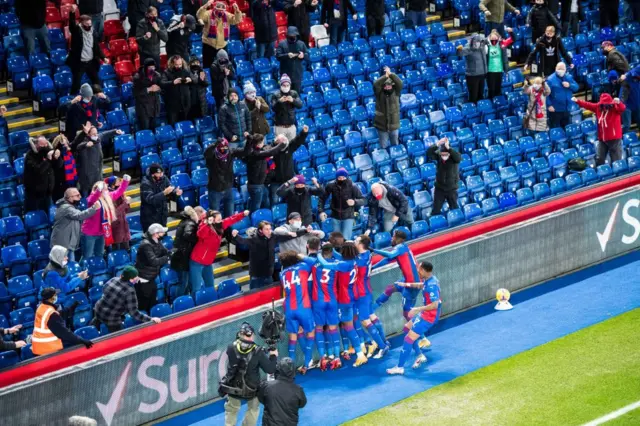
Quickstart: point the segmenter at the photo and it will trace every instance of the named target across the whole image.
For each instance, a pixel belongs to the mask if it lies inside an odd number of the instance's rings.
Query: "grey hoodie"
[[[477,76],[486,75],[488,70],[487,63],[487,47],[488,43],[484,35],[478,34],[472,36],[468,44],[468,45],[457,51],[458,56],[466,58],[466,76]],[[475,46],[479,44],[479,48]]]
[[[56,202],[56,212],[50,242],[51,247],[58,245],[71,250],[78,250],[80,243],[81,229],[81,225],[84,220],[94,215],[99,210],[91,207],[83,211],[78,209],[65,199],[61,199]]]
[[[316,235],[307,233],[296,238],[291,239],[287,241],[283,241],[279,243],[280,249],[281,252],[285,251],[292,250],[300,254],[307,254],[307,242],[309,238],[316,236]],[[278,227],[273,231],[277,235],[286,235],[291,232],[295,232],[298,230],[293,228],[290,224],[287,223],[283,225]],[[318,238],[323,239],[325,235],[324,232],[320,231],[320,235],[317,235]]]

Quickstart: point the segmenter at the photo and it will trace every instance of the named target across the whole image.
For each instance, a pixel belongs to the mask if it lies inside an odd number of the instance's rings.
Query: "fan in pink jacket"
[[[101,205],[97,213],[84,221],[81,228],[82,238],[82,259],[86,259],[90,257],[103,257],[105,245],[105,226],[108,222],[109,225],[117,219],[116,210],[113,202],[123,196],[128,186],[131,179],[130,175],[124,175],[122,184],[114,191],[109,191],[108,186],[102,181],[96,183],[87,199],[88,205],[92,205],[97,202]]]

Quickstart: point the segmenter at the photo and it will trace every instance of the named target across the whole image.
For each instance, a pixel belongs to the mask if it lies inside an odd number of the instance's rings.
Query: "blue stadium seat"
[[[555,178],[550,181],[550,188],[552,195],[557,195],[562,193],[566,191],[567,189],[565,180],[562,178]]]
[[[533,192],[529,187],[525,187],[527,188],[522,188],[516,191],[516,195],[518,204],[521,206],[534,202],[535,200]]]
[[[173,305],[173,312],[175,313],[187,310],[192,308],[195,307],[194,301],[193,300],[191,296],[185,295],[186,296],[181,296],[174,300]]]
[[[550,188],[548,183],[544,182],[537,184],[533,186],[533,193],[536,200],[541,200],[545,198],[547,198],[552,195],[551,194]]]
[[[10,350],[11,351],[0,352],[0,369],[8,368],[16,364],[20,361],[18,354],[16,351]]]
[[[31,263],[23,246],[19,244],[1,248],[1,256],[3,267],[9,269],[9,275],[13,277],[20,275],[29,275],[31,272]]]
[[[374,239],[374,248],[379,249],[385,248],[391,245],[391,234],[388,232],[379,232],[375,234]]]
[[[616,176],[620,176],[629,172],[628,166],[627,163],[624,159],[621,159],[613,162],[612,167],[613,172]]]
[[[219,284],[217,288],[218,298],[221,299],[232,296],[236,294],[241,293],[241,287],[236,283],[235,279],[228,279],[223,281]]]
[[[516,196],[514,193],[510,192],[506,192],[499,195],[499,202],[500,208],[504,211],[517,207],[518,204]]]
[[[169,304],[167,303],[159,303],[161,304],[157,304],[151,308],[151,316],[154,317],[158,317],[160,318],[168,316],[172,314],[173,312]]]
[[[440,215],[434,215],[428,218],[429,228],[430,228],[432,232],[436,232],[440,231],[449,227],[447,220],[444,216]]]
[[[76,330],[74,333],[80,337],[87,340],[91,340],[100,337],[100,334],[98,330],[93,326],[86,326]]]
[[[196,292],[195,299],[196,306],[200,306],[214,301],[218,298],[217,292],[215,288],[203,287],[202,289]]]
[[[483,211],[479,204],[475,203],[470,203],[465,205],[463,209],[464,213],[464,215],[467,221],[470,221],[479,219],[483,217]]]
[[[420,238],[420,237],[429,233],[430,231],[428,222],[424,220],[419,220],[415,222],[414,222],[411,229],[411,233],[414,239]]]
[[[583,184],[581,176],[579,173],[570,173],[572,174],[568,174],[565,178],[566,182],[566,187],[567,191],[571,191],[581,187],[583,186]]]

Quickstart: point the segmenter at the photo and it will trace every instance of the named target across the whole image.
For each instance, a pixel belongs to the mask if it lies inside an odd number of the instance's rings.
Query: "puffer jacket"
[[[526,25],[532,27],[532,40],[536,40],[543,35],[547,26],[553,25],[557,30],[561,30],[561,25],[557,19],[546,4],[540,5],[534,3],[527,16]]]
[[[92,215],[83,222],[81,230],[83,235],[92,236],[100,236],[104,235],[102,225],[103,215],[101,210],[98,214]],[[115,201],[121,198],[124,194],[128,186],[129,182],[125,180],[123,180],[119,188],[114,191],[108,192],[115,205]],[[87,201],[88,205],[92,205],[99,200],[101,193],[96,190],[87,197]],[[113,219],[116,220],[117,216]]]
[[[451,148],[448,150],[444,146],[440,148],[440,150],[449,152],[451,157],[445,162],[440,159],[439,148],[437,145],[432,145],[427,152],[427,156],[436,162],[436,176],[435,187],[443,191],[457,190],[460,178],[459,171],[459,164],[461,160],[461,156],[459,152]]]
[[[156,20],[159,30],[157,31],[153,28],[152,23],[146,17],[139,20],[136,27],[136,40],[138,44],[141,57],[154,57],[160,55],[160,45],[161,41],[165,43],[168,41],[168,34],[163,22],[159,17]],[[150,33],[151,37],[147,39],[144,37],[146,33]]]
[[[51,247],[58,245],[74,251],[78,249],[80,245],[81,229],[81,225],[83,221],[96,214],[99,209],[95,208],[91,205],[87,210],[80,210],[63,198],[56,202],[56,211],[50,242]]]
[[[151,236],[146,233],[145,234],[137,252],[135,267],[138,271],[140,278],[153,282],[159,274],[161,269],[169,260],[169,252],[160,241],[155,242]]]
[[[568,72],[563,77],[559,77],[555,72],[546,81],[551,91],[547,99],[547,108],[553,107],[556,112],[565,112],[569,110],[569,106],[574,93],[578,90],[579,86]],[[562,85],[565,82],[569,83],[569,87],[567,88]]]
[[[234,183],[233,164],[235,158],[243,157],[244,150],[238,149],[229,149],[229,153],[227,157],[223,159],[218,157],[216,154],[216,147],[214,143],[205,149],[204,156],[208,171],[208,180],[207,189],[216,192],[223,192],[232,188]]]
[[[324,188],[320,186],[305,187],[301,192],[287,181],[277,189],[277,195],[285,201],[287,205],[287,215],[296,212],[300,214],[302,218],[303,227],[309,225],[313,222],[313,215],[311,203],[311,196],[324,196]]]
[[[271,130],[268,122],[266,118],[266,114],[270,111],[270,107],[268,103],[261,97],[257,96],[255,100],[251,101],[245,98],[245,103],[250,112],[251,116],[251,128],[253,134],[259,134],[266,136]],[[256,108],[257,101],[261,102],[260,103],[260,108]]]
[[[212,64],[210,68],[212,96],[217,99],[224,99],[227,95],[230,87],[230,80],[234,80],[236,78],[235,71],[232,65],[229,61],[227,51],[221,50],[217,52],[215,61]],[[227,61],[223,66],[220,62],[220,60],[225,60]],[[225,71],[226,69],[230,70],[228,76]]]
[[[227,101],[220,110],[218,118],[220,128],[225,138],[231,143],[237,143],[245,139],[244,134],[246,132],[252,133],[251,114],[246,104],[242,101],[238,101],[235,105]],[[238,137],[237,141],[232,141],[233,135]]]
[[[191,78],[190,72],[184,67],[179,69],[175,68],[169,68],[162,74],[161,87],[162,87],[165,101],[165,108],[169,111],[184,111],[185,113],[189,111],[191,107],[191,86],[194,82],[188,83],[174,84],[175,79],[180,78]]]
[[[491,14],[485,18],[486,21],[495,23],[502,24],[504,20],[505,9],[511,12],[513,12],[517,9],[508,2],[509,1],[503,0],[480,0],[479,8],[482,12],[486,12],[488,10]]]
[[[25,155],[23,180],[26,197],[39,198],[50,197],[53,192],[55,184],[55,173],[53,167],[46,154],[53,149],[50,143],[46,150],[41,153],[38,150],[34,139],[29,140],[31,149]]]
[[[580,100],[577,100],[577,104],[581,107],[595,113],[598,125],[598,140],[604,142],[618,140],[622,138],[621,118],[626,108],[625,104],[621,102],[615,104],[611,95],[607,93],[602,93],[598,103],[593,103]]]
[[[274,126],[290,126],[296,124],[296,109],[300,108],[304,105],[299,95],[295,90],[290,90],[286,95],[279,90],[274,92],[271,98],[271,106],[274,112]],[[284,96],[290,96],[293,98],[293,102],[280,102],[279,99]]]
[[[487,45],[488,43],[484,35],[477,34],[473,36],[467,46],[457,50],[457,55],[465,58],[466,71],[464,73],[468,76],[477,76],[486,75],[488,71],[487,50]],[[478,43],[481,45],[478,49],[473,46]]]
[[[364,205],[365,199],[358,186],[354,184],[351,179],[347,179],[341,184],[336,180],[326,185],[325,190],[325,194],[320,199],[318,205],[318,213],[323,213],[325,202],[328,197],[331,197],[330,207],[331,211],[329,216],[335,219],[342,220],[350,219],[354,218],[355,211]],[[354,201],[354,206],[349,206],[346,201],[350,199]]]
[[[403,86],[402,81],[392,72],[388,78],[392,80],[393,84],[393,90],[389,93],[384,92],[384,87],[387,77],[384,75],[374,82],[374,93],[376,100],[376,107],[374,121],[374,127],[380,131],[387,132],[398,130],[400,126],[400,97]]]
[[[109,141],[117,134],[115,130],[110,130],[98,134],[98,140],[93,142],[85,132],[79,132],[71,144],[71,148],[77,164],[78,183],[80,190],[88,192],[92,188],[95,183],[103,180],[103,141]],[[89,145],[90,141],[92,144],[91,148]]]
[[[547,111],[547,98],[550,93],[550,89],[547,83],[544,83],[544,86],[539,90],[543,92],[541,96],[542,105],[538,107],[536,104],[536,94],[531,85],[524,88],[524,93],[529,96],[529,99],[525,116],[528,115],[530,116],[528,129],[537,132],[544,132],[548,130]]]
[[[204,4],[197,12],[196,18],[204,23],[202,39],[202,43],[219,50],[225,48],[228,43],[224,36],[224,23],[222,19],[216,18],[212,18],[212,10],[208,4]],[[228,27],[239,24],[242,20],[242,14],[239,9],[232,14],[226,11],[227,23]],[[216,25],[216,37],[209,37],[210,27],[212,25]],[[230,27],[228,31],[230,34]]]
[[[264,406],[263,421],[262,426],[297,426],[299,421],[298,411],[306,405],[307,401],[303,388],[293,382],[296,372],[294,362],[289,358],[284,358],[277,363],[274,381],[262,381],[258,390],[258,399]]]
[[[189,271],[189,262],[191,254],[198,240],[197,232],[199,219],[195,210],[188,205],[180,215],[181,220],[176,232],[173,249],[174,250],[171,256],[171,268],[177,271]]]
[[[140,188],[141,200],[140,219],[144,231],[146,231],[151,224],[156,223],[166,226],[169,211],[167,202],[171,199],[175,198],[175,193],[168,195],[164,195],[163,190],[170,186],[170,181],[165,175],[157,182],[147,169],[147,174],[142,179]]]
[[[386,190],[386,196],[390,203],[395,207],[397,216],[402,216],[407,214],[409,210],[409,205],[407,197],[400,190],[393,186],[392,186],[385,182],[380,182],[380,184],[384,186]],[[373,229],[378,221],[379,201],[370,193],[367,200],[369,208],[368,228]]]
[[[213,264],[220,246],[225,230],[244,218],[244,213],[239,213],[222,220],[222,234],[220,234],[211,226],[205,221],[203,221],[199,224],[197,234],[198,240],[191,253],[190,259],[202,265],[209,265]]]

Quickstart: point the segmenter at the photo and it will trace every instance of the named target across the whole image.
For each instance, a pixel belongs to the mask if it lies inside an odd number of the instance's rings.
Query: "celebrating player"
[[[424,301],[424,306],[420,307],[415,307],[410,310],[409,316],[412,320],[405,325],[406,333],[403,346],[397,366],[387,370],[387,373],[392,375],[399,374],[404,374],[404,367],[413,349],[418,356],[413,365],[413,369],[417,368],[428,360],[421,351],[417,340],[420,336],[425,335],[428,330],[433,327],[440,317],[441,307],[440,292],[440,288],[438,280],[433,274],[433,267],[431,263],[427,262],[421,262],[419,268],[419,275],[422,282],[408,282],[398,283],[402,288],[422,289]]]
[[[289,357],[295,360],[295,354],[299,328],[301,327],[306,336],[305,340],[300,342],[304,353],[304,365],[298,370],[301,374],[305,374],[312,362],[312,347],[314,339],[314,325],[308,285],[312,267],[306,262],[302,262],[298,254],[294,251],[286,251],[279,254],[279,258],[283,269],[280,274],[280,280],[285,292],[285,299],[284,303],[286,326],[286,330],[289,335]]]

